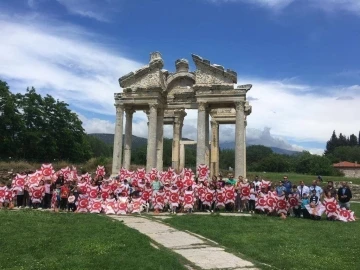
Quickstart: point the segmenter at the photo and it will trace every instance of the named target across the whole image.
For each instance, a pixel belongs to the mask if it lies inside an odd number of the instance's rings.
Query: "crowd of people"
[[[0,183],[0,207],[19,208],[50,209],[57,211],[63,211],[117,214],[142,213],[142,211],[166,212],[172,213],[200,211],[214,212],[223,211],[255,214],[278,215],[285,219],[289,215],[300,218],[320,219],[324,211],[328,220],[335,220],[350,221],[355,220],[354,214],[350,209],[351,191],[346,182],[343,182],[340,188],[336,190],[331,180],[323,189],[319,184],[321,179],[314,180],[311,186],[306,186],[303,181],[295,186],[285,175],[282,181],[276,183],[256,177],[252,182],[240,176],[236,180],[231,173],[225,178],[220,174],[209,179],[209,169],[205,166],[200,166],[197,171],[197,176],[189,169],[185,169],[178,174],[172,169],[160,173],[154,169],[147,174],[143,168],[133,171],[122,169],[119,175],[113,178],[105,174],[105,168],[99,165],[93,178],[87,173],[79,176],[75,168],[64,168],[57,172],[53,170],[51,164],[44,164],[41,170],[17,175],[8,185]]]

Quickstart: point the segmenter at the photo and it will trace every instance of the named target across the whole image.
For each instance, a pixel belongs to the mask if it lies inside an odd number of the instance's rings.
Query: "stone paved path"
[[[195,265],[202,269],[243,269],[252,270],[256,269],[253,263],[242,259],[232,254],[227,252],[215,242],[198,235],[193,234],[189,232],[180,231],[162,223],[144,217],[128,216],[112,216],[110,217],[116,220],[122,221],[129,227],[135,229],[151,238],[155,242],[169,249],[182,256]]]

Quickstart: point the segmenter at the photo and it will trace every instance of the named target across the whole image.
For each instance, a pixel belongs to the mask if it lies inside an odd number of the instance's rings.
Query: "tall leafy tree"
[[[326,149],[325,153],[326,155],[332,153],[337,146],[339,146],[339,139],[336,134],[335,130],[334,130],[332,135],[330,139],[327,143],[326,145]]]
[[[21,143],[21,133],[23,130],[23,124],[22,117],[17,107],[17,101],[16,97],[10,92],[9,87],[6,82],[0,80],[0,159],[9,159],[18,157],[19,150]]]
[[[356,146],[358,143],[358,138],[355,136],[357,135],[351,134],[349,138],[349,146]]]

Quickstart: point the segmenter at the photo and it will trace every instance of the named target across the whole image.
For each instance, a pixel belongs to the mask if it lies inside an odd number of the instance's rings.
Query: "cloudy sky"
[[[254,111],[248,118],[248,137],[265,145],[281,147],[286,149],[309,150],[314,153],[321,153],[333,130],[347,134],[358,133],[360,126],[360,52],[360,2],[356,0],[169,0],[1,0],[0,5],[0,79],[7,81],[13,92],[24,92],[27,86],[33,86],[42,94],[48,93],[69,103],[71,108],[79,114],[88,133],[99,132],[113,133],[115,116],[113,93],[121,91],[117,81],[119,77],[148,63],[150,51],[161,51],[165,64],[165,68],[171,72],[175,70],[174,63],[177,58],[191,59],[191,53],[195,53],[215,63],[237,71],[239,84],[252,83],[253,87],[248,94]],[[146,116],[138,111],[134,117],[133,135],[147,137]],[[196,111],[188,111],[184,127],[185,136],[196,140]],[[234,140],[234,126],[220,126],[220,137],[222,142]],[[172,136],[171,127],[167,126],[164,134],[168,137]]]

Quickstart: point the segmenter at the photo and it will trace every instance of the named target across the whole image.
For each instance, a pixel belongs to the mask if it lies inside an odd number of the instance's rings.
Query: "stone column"
[[[245,129],[244,124],[244,103],[242,102],[237,102],[235,103],[236,113],[236,117],[235,138],[235,175],[233,175],[237,178],[239,176],[244,176],[245,171],[244,164],[245,155],[244,146],[244,139],[245,141],[244,134]]]
[[[123,166],[125,169],[130,169],[131,162],[131,158],[132,138],[132,127],[133,113],[136,112],[132,109],[134,108],[126,108],[125,111],[126,116],[125,133],[124,155],[124,159]]]
[[[156,158],[157,152],[157,137],[156,139],[157,133],[157,111],[158,105],[156,104],[150,104],[149,120],[148,131],[148,137],[147,158],[147,163],[146,168],[147,172],[150,172],[152,168],[156,168],[157,156]]]
[[[157,163],[156,161],[158,171],[163,171],[163,139],[164,119],[164,110],[161,108],[158,109],[157,122]]]
[[[185,144],[181,142],[180,143],[180,160],[179,171],[181,171],[185,166]]]
[[[197,130],[197,148],[196,161],[196,165],[197,167],[202,164],[205,164],[206,160],[205,161],[206,149],[206,120],[206,110],[207,104],[205,103],[199,103],[198,108]]]
[[[123,104],[116,104],[116,117],[115,130],[114,143],[113,154],[112,171],[112,175],[117,175],[119,172],[121,168],[122,164],[122,156],[123,128],[123,120],[124,108]]]
[[[247,160],[246,155],[246,130],[247,122],[246,117],[245,115],[244,126],[244,173],[243,177],[246,178],[247,169],[247,165],[246,160]]]
[[[210,156],[209,133],[209,110],[206,110],[205,113],[205,163],[210,169]]]
[[[173,135],[172,154],[172,168],[177,172],[179,171],[180,159],[180,153],[181,127],[181,123],[178,118],[174,121],[173,128]]]
[[[211,172],[211,176],[216,175],[218,175],[219,171],[219,125],[216,121],[212,120],[211,123],[211,137],[212,135],[211,142],[211,164],[210,168]]]

